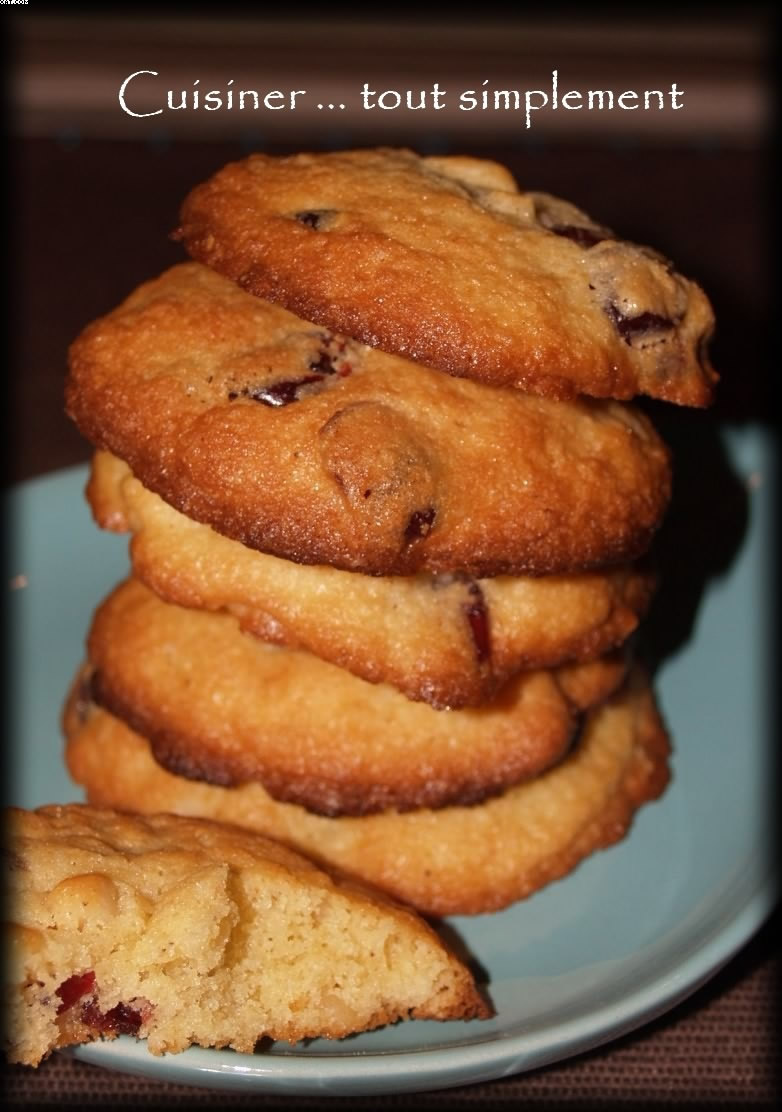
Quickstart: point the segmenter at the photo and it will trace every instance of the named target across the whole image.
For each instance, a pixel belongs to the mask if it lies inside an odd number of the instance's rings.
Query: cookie
[[[491,1014],[468,970],[417,915],[351,883],[336,880],[295,852],[246,829],[170,814],[130,815],[78,805],[50,806],[34,811],[8,809],[5,819],[8,998],[5,1011],[5,1048],[10,1061],[35,1066],[54,1048],[127,1033],[146,1039],[152,1054],[178,1052],[190,1045],[227,1046],[250,1053],[261,1037],[295,1042],[310,1037],[339,1038],[404,1018],[467,1019]]]
[[[529,895],[572,870],[584,857],[623,838],[638,807],[661,794],[668,780],[668,739],[647,683],[635,674],[626,689],[590,716],[570,757],[545,774],[476,806],[334,818],[312,815],[296,805],[276,802],[256,783],[226,789],[174,775],[155,762],[149,743],[107,712],[87,702],[74,690],[65,717],[67,763],[71,774],[93,803],[139,810],[166,810],[223,819],[267,833],[302,851],[367,881],[425,913],[435,915],[474,914],[497,910]]]
[[[185,264],[140,287],[122,306],[87,328],[72,346],[66,392],[68,411],[88,440],[125,460],[139,480],[179,511],[252,548],[293,561],[384,575],[407,575],[420,571],[460,573],[476,576],[552,574],[587,570],[631,560],[646,550],[667,506],[670,492],[669,454],[647,418],[618,402],[556,402],[447,376],[332,334],[246,293],[229,281],[196,264]]]
[[[87,640],[94,698],[151,740],[157,761],[179,775],[228,786],[256,780],[274,797],[322,814],[365,814],[393,807],[402,810],[478,800],[539,773],[564,755],[576,730],[580,711],[605,699],[622,681],[626,665],[622,655],[557,670],[520,673],[491,703],[475,708],[442,712],[406,698],[387,684],[372,685],[308,653],[276,647],[241,632],[233,616],[185,609],[162,601],[138,581],[128,580],[98,608]]]
[[[639,394],[700,407],[710,402],[716,377],[705,350],[713,328],[713,311],[703,291],[654,250],[622,241],[571,204],[543,193],[519,192],[505,168],[473,159],[420,157],[409,150],[375,149],[276,157],[258,154],[227,165],[186,197],[177,234],[191,254],[254,294],[279,303],[303,317],[387,351],[453,374],[561,399],[582,395],[628,399]]]
[[[86,493],[94,516],[103,529],[132,532],[131,553],[133,573],[166,600],[186,607],[231,612],[242,628],[266,640],[310,652],[370,682],[390,683],[408,697],[444,709],[487,702],[518,670],[556,667],[566,662],[592,659],[619,646],[635,629],[650,600],[655,582],[650,572],[627,567],[568,576],[475,578],[423,573],[407,577],[373,577],[326,567],[301,565],[254,551],[179,513],[135,479],[125,463],[109,453],[96,452]]]

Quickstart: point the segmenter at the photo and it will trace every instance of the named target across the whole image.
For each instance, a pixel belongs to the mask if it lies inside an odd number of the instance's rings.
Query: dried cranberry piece
[[[111,1025],[111,1027],[121,1034],[137,1034],[142,1022],[142,1014],[138,1011],[121,1002],[108,1012],[106,1018]]]
[[[335,375],[345,377],[351,374],[352,366],[342,358],[345,346],[344,341],[338,342],[327,335],[322,338],[332,346],[323,346],[309,364],[310,373],[296,379],[288,379],[229,391],[227,400],[232,401],[239,397],[246,397],[272,407],[281,407],[299,400],[301,388],[321,382],[327,377]]]
[[[334,214],[334,210],[325,209],[323,210],[307,210],[295,213],[294,217],[298,222],[307,227],[317,230],[321,229],[327,223]]]
[[[312,210],[298,213],[295,214],[295,217],[299,222],[308,227],[317,228],[320,221],[320,214],[316,211]]]
[[[111,1033],[133,1035],[138,1034],[142,1021],[142,1014],[138,1011],[121,1002],[106,1013],[102,1012],[93,1000],[82,1006],[81,1019],[88,1026],[103,1033]]]
[[[469,625],[475,648],[476,658],[479,664],[486,662],[491,654],[491,648],[488,610],[482,590],[478,582],[472,580],[468,585],[469,602],[464,605],[463,609]]]
[[[455,583],[465,584],[468,600],[462,604],[462,610],[467,620],[474,645],[477,662],[481,664],[485,663],[491,658],[491,644],[489,611],[480,583],[462,572],[433,574],[430,580],[430,585],[433,590],[446,588]]]
[[[594,223],[584,214],[579,212],[574,206],[557,204],[549,198],[539,196],[534,199],[534,213],[541,226],[553,234],[567,238],[586,249],[606,240],[612,240],[616,238],[611,229]],[[586,223],[574,223],[580,216]]]
[[[62,1001],[57,1010],[58,1015],[64,1012],[95,987],[95,974],[92,970],[87,972],[72,975],[57,988],[56,994]]]
[[[655,332],[669,331],[674,328],[674,321],[661,315],[650,312],[644,312],[633,317],[625,316],[614,303],[608,303],[604,310],[625,342],[630,345],[634,337]]]
[[[310,369],[317,372],[322,375],[331,375],[337,372],[333,356],[328,350],[324,349],[319,354],[318,358],[310,362]]]
[[[352,363],[347,360],[346,355],[347,343],[345,339],[324,332],[321,337],[322,345],[317,357],[310,362],[309,366],[311,370],[326,376],[336,374],[341,377],[345,377],[351,374],[353,369]]]
[[[582,227],[573,225],[546,225],[549,231],[557,235],[568,238],[583,247],[590,247],[609,238],[614,238],[603,229]]]
[[[417,510],[411,516],[405,528],[404,537],[406,543],[410,544],[419,538],[427,536],[431,530],[436,516],[436,511],[434,507],[429,507],[423,510]]]
[[[248,397],[253,400],[272,407],[281,407],[299,400],[299,391],[304,386],[322,381],[324,376],[320,374],[312,374],[293,380],[283,380],[255,387],[246,387],[239,391],[230,391],[227,400],[232,401],[239,397]]]
[[[311,374],[297,380],[285,380],[248,390],[247,394],[251,399],[273,407],[279,407],[289,404],[298,400],[300,389],[306,385],[321,381],[323,376],[318,374]]]

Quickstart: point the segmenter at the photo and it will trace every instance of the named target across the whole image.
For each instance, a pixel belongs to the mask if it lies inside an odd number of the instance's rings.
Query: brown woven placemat
[[[255,1107],[266,1109],[371,1108],[472,1109],[507,1108],[515,1105],[588,1109],[658,1108],[721,1109],[776,1106],[779,1060],[776,1017],[779,965],[774,924],[769,923],[736,959],[690,998],[656,1021],[606,1046],[558,1064],[494,1081],[427,1093],[335,1098],[208,1090],[107,1071],[57,1053],[36,1070],[10,1066],[4,1075],[6,1103],[30,1107],[81,1106],[92,1108]]]

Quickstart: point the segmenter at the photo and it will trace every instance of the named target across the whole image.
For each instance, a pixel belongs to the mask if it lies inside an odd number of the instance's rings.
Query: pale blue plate
[[[673,782],[661,800],[641,810],[627,840],[590,858],[568,877],[502,913],[449,921],[487,976],[497,1018],[485,1023],[406,1023],[336,1043],[317,1041],[293,1048],[283,1044],[254,1055],[196,1049],[158,1059],[142,1043],[126,1037],[73,1051],[82,1061],[167,1081],[225,1089],[294,1094],[357,1095],[432,1089],[492,1079],[560,1060],[619,1036],[671,1008],[719,969],[759,928],[774,904],[771,746],[773,734],[770,666],[773,474],[773,443],[757,429],[726,434],[727,453],[747,499],[747,529],[726,569],[708,580],[690,635],[665,661],[655,678],[659,699],[674,738]],[[12,771],[10,800],[25,806],[82,798],[63,768],[58,718],[63,696],[82,657],[84,638],[94,606],[127,569],[126,540],[98,532],[81,497],[86,470],[76,468],[22,485],[10,494],[9,610]]]

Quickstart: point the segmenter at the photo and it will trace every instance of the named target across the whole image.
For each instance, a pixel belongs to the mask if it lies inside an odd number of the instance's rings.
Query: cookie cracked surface
[[[495,163],[458,157],[420,157],[409,150],[380,149],[274,157],[258,153],[226,166],[190,193],[182,207],[179,234],[191,254],[258,296],[278,302],[302,316],[387,351],[457,375],[563,399],[583,394],[627,400],[640,393],[686,405],[708,405],[717,377],[705,354],[714,316],[704,292],[653,249],[623,241],[568,202],[542,193],[518,191],[511,175]]]

